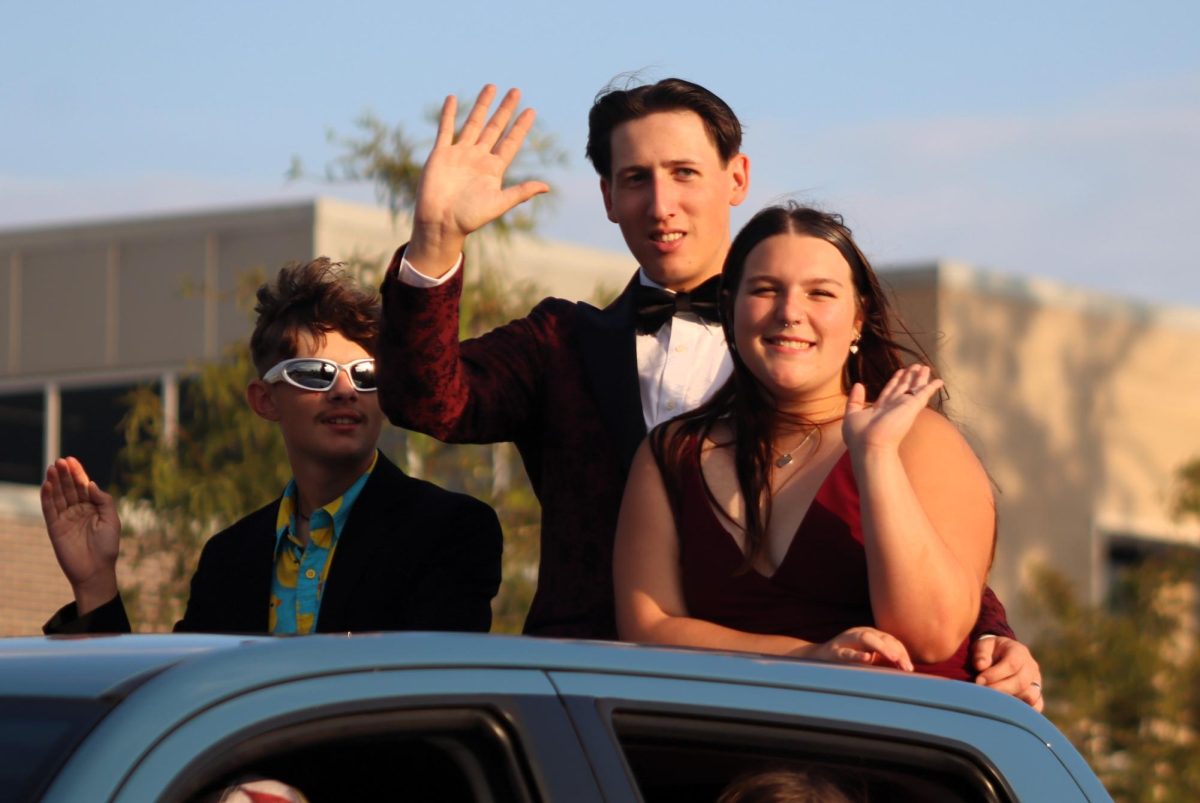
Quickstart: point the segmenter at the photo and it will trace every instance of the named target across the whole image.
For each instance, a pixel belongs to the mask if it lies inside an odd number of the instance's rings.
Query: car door
[[[513,669],[404,669],[348,672],[291,680],[245,691],[198,710],[131,757],[128,740],[113,739],[106,750],[104,727],[120,727],[112,717],[92,737],[49,791],[46,800],[176,801],[218,799],[222,790],[246,780],[268,778],[301,790],[310,801],[357,799],[469,800],[522,803],[551,800],[601,801],[592,772],[551,683],[542,671]],[[120,711],[126,723],[137,721],[146,711]],[[134,694],[121,708],[141,705]],[[125,770],[113,773],[114,762]]]
[[[672,678],[580,672],[553,672],[551,678],[563,697],[607,798],[648,801],[713,800],[730,785],[776,769],[791,774],[816,772],[865,793],[871,801],[1072,801],[1089,799],[1047,743],[1027,730],[1004,720],[953,709],[840,693]],[[1102,789],[1094,799],[1108,800]]]

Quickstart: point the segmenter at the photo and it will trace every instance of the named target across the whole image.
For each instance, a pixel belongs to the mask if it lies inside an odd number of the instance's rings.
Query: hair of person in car
[[[324,256],[305,263],[293,262],[283,267],[273,281],[265,283],[256,291],[256,323],[250,339],[251,357],[260,377],[279,361],[293,357],[297,354],[300,334],[307,334],[316,343],[322,343],[329,332],[336,331],[373,354],[381,316],[381,308],[378,293],[364,288],[348,276],[342,263],[336,263]]]
[[[700,85],[679,78],[667,78],[654,83],[631,87],[618,88],[615,80],[596,96],[589,114],[589,131],[585,154],[601,178],[610,180],[612,168],[612,133],[621,124],[660,112],[691,111],[699,116],[724,166],[741,151],[742,125],[730,107],[718,96]]]
[[[747,772],[737,777],[722,791],[715,803],[867,803],[867,795],[862,782],[825,769],[798,769],[781,767]]]
[[[733,374],[708,402],[650,433],[650,443],[678,521],[683,478],[689,460],[719,422],[732,422],[735,468],[740,492],[745,500],[764,499],[763,505],[745,504],[745,561],[741,570],[747,571],[765,548],[765,535],[771,512],[771,499],[768,493],[773,457],[773,439],[783,424],[808,428],[825,422],[809,421],[779,409],[769,389],[762,384],[738,354],[734,337],[734,309],[747,258],[754,248],[768,238],[781,235],[814,237],[834,245],[849,265],[862,322],[857,353],[847,355],[841,382],[845,392],[856,382],[864,383],[868,401],[875,399],[894,373],[905,366],[904,353],[927,365],[931,362],[918,345],[907,346],[897,341],[892,332],[893,323],[907,335],[908,331],[890,310],[890,303],[870,264],[840,216],[792,202],[767,207],[754,215],[734,238],[722,271],[719,307],[722,324],[733,362]],[[722,509],[705,482],[708,499],[718,510]],[[941,390],[931,405],[940,409],[943,396]]]

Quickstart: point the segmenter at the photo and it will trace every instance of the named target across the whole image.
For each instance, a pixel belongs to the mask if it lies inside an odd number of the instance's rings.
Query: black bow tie
[[[712,323],[719,323],[718,293],[720,276],[713,276],[690,291],[674,293],[639,283],[635,286],[636,327],[639,334],[653,334],[677,313],[692,313]]]

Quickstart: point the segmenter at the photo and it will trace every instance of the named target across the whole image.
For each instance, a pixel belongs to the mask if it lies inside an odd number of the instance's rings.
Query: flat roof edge
[[[323,199],[317,197],[295,201],[206,208],[147,214],[131,214],[106,218],[51,222],[0,229],[0,249],[13,249],[85,241],[106,242],[118,237],[142,236],[181,230],[223,228],[244,228],[272,221],[289,222],[312,220]]]
[[[1100,316],[1132,318],[1141,321],[1152,321],[1155,325],[1189,329],[1200,329],[1200,307],[1168,304],[1126,297],[1042,277],[1028,276],[977,267],[965,262],[953,260],[938,260],[925,262],[885,265],[878,270],[882,283],[898,288],[929,282],[947,288],[1020,301],[1047,307],[1071,309]]]

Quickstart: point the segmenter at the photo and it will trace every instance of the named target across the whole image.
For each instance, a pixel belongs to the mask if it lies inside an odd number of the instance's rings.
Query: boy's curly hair
[[[319,257],[307,263],[291,262],[280,270],[275,280],[262,285],[256,292],[256,324],[250,340],[251,356],[260,377],[278,362],[296,356],[299,335],[306,332],[319,345],[328,333],[335,330],[373,354],[381,315],[380,299],[376,291],[363,289],[346,274],[342,263],[335,263],[326,257]]]

